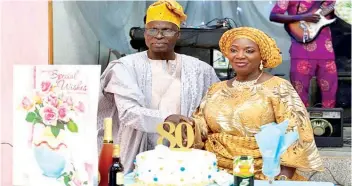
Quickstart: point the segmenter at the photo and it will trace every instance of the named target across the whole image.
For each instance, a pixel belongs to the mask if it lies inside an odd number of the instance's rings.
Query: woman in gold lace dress
[[[216,154],[218,161],[218,166],[232,174],[233,157],[240,155],[249,155],[255,157],[255,179],[268,179],[261,173],[262,163],[261,154],[255,139],[254,135],[259,132],[261,126],[272,122],[280,123],[287,119],[289,120],[289,126],[287,130],[298,131],[299,135],[299,140],[289,147],[287,151],[281,156],[281,168],[280,179],[301,180],[306,180],[303,176],[299,175],[296,170],[307,171],[320,171],[323,169],[321,160],[315,143],[311,126],[307,111],[295,90],[289,82],[281,78],[270,75],[269,73],[263,72],[263,68],[273,68],[278,66],[282,61],[281,56],[274,40],[263,32],[254,28],[242,27],[226,31],[219,42],[221,51],[229,60],[233,69],[236,73],[236,77],[230,80],[213,84],[197,109],[191,118],[179,117],[172,115],[166,120],[178,123],[179,119],[188,121],[192,120],[195,125],[196,141],[193,148],[202,148]]]

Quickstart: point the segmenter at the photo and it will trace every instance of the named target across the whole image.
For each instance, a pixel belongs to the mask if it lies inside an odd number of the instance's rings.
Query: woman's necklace
[[[235,79],[232,83],[232,86],[235,87],[250,87],[255,85],[260,77],[262,76],[263,72],[263,70],[260,75],[254,80],[250,81],[246,81],[242,82],[236,80],[238,79],[236,77]]]

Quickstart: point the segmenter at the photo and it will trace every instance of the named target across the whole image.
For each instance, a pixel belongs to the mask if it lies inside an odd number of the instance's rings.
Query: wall
[[[13,64],[48,64],[48,2],[44,1],[1,1],[1,74],[1,91],[2,93],[0,98],[1,108],[1,142],[12,142],[12,108],[12,96]],[[8,145],[1,145],[1,178],[2,176],[1,186],[12,186],[12,148]]]

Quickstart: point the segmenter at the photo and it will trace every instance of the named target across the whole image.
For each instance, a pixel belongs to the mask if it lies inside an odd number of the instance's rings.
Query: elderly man
[[[112,61],[104,72],[101,77],[101,93],[99,102],[98,123],[99,127],[102,127],[103,118],[108,117],[113,117],[113,128],[114,142],[121,145],[121,159],[125,169],[125,174],[133,169],[133,161],[138,153],[148,150],[154,149],[159,136],[156,130],[158,125],[166,119],[178,123],[180,119],[173,114],[180,114],[189,117],[199,104],[210,85],[219,80],[213,68],[206,63],[190,56],[175,53],[174,49],[176,42],[180,35],[180,23],[186,19],[182,6],[175,1],[167,0],[160,0],[151,5],[147,11],[144,37],[148,50],[126,56],[115,61]],[[99,146],[101,145],[102,137],[103,136],[99,135]]]

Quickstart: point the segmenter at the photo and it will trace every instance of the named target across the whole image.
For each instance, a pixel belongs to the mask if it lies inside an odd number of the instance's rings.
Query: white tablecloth
[[[265,181],[255,180],[255,186],[334,186],[334,184],[329,182],[311,182],[285,181],[276,181],[272,184],[268,184],[270,183],[267,181]],[[134,174],[132,173],[125,176],[125,186],[133,185],[135,183],[134,180]],[[219,186],[216,184],[212,184],[208,186]]]

